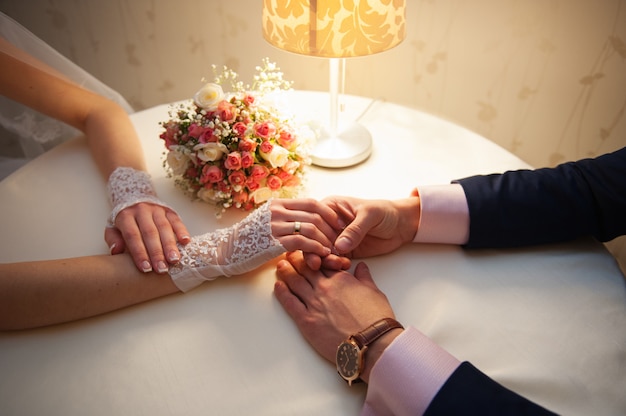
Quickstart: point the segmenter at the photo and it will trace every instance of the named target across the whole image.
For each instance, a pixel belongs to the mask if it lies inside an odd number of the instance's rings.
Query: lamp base
[[[331,135],[327,132],[322,132],[316,143],[311,155],[312,163],[320,167],[339,168],[351,166],[355,165],[365,160],[370,156],[372,149],[372,137],[368,130],[362,125],[356,122],[349,125],[339,133],[335,135]]]

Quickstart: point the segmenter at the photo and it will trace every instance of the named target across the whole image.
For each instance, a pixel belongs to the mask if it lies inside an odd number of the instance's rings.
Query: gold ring
[[[294,229],[293,234],[299,234],[301,229],[301,222],[297,221],[295,221],[294,224]]]

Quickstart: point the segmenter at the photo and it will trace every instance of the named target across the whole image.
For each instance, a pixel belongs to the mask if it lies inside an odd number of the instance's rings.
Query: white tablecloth
[[[305,342],[273,296],[274,262],[241,277],[221,278],[184,295],[175,295],[88,320],[34,330],[0,334],[0,415],[357,415],[361,406],[366,386],[349,387],[339,379],[332,365],[319,357]],[[614,262],[601,245],[591,240],[519,250],[464,251],[456,246],[412,245],[392,254],[367,260],[377,284],[388,296],[402,323],[416,326],[461,359],[468,360],[499,382],[560,414],[626,415],[626,293],[624,281]],[[404,198],[418,184],[444,183],[458,177],[529,167],[519,159],[490,142],[458,126],[405,107],[360,98],[348,96],[348,119],[365,112],[361,120],[374,137],[374,153],[365,163],[349,169],[311,169],[306,195],[318,198],[336,194],[373,198]],[[0,183],[0,227],[2,234],[0,261],[6,262],[107,253],[102,231],[109,209],[102,180],[81,138],[62,145],[30,163]],[[212,206],[188,200],[163,173],[159,122],[168,119],[166,104],[131,116],[141,137],[151,173],[160,197],[177,209],[193,234],[232,224],[244,215],[235,211],[216,221]],[[299,92],[293,97],[295,108],[325,117],[327,106],[325,94]]]

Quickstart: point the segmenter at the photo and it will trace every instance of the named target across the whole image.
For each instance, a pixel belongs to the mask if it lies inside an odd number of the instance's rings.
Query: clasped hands
[[[276,298],[296,324],[303,336],[322,357],[334,363],[337,346],[349,336],[362,330],[382,318],[396,318],[385,294],[378,289],[365,262],[357,264],[353,273],[349,273],[350,258],[367,257],[388,253],[413,240],[419,221],[419,198],[415,197],[391,201],[367,200],[345,197],[332,197],[321,201],[322,210],[331,209],[327,214],[332,228],[331,234],[326,236],[331,239],[335,231],[334,254],[317,258],[302,247],[300,251],[291,251],[277,265],[277,279],[274,288]],[[395,329],[386,334],[369,347],[364,370],[360,377],[367,383],[372,368],[384,350],[403,330]],[[302,223],[300,233],[307,232],[309,227]],[[290,231],[289,226],[284,224],[283,229]]]
[[[419,198],[415,196],[396,200],[368,200],[336,196],[319,201],[312,199],[277,199],[270,202],[272,234],[288,252],[278,263],[276,271],[275,296],[309,343],[327,360],[334,362],[336,349],[340,342],[382,318],[396,318],[385,295],[377,287],[366,264],[360,263],[350,272],[351,259],[375,256],[391,252],[413,240],[419,223]],[[140,270],[142,263],[137,261],[148,253],[153,262],[175,262],[178,251],[176,243],[189,239],[189,234],[177,214],[165,207],[145,202],[122,210],[116,220],[116,228],[107,228],[106,241],[113,245],[112,254],[128,249]],[[383,336],[369,348],[365,368],[361,378],[367,382],[372,367],[382,352],[402,330],[396,329]]]
[[[315,270],[320,268],[324,258],[324,268],[345,269],[347,260],[330,255],[331,253],[350,258],[370,257],[392,251],[411,239],[417,226],[408,223],[419,217],[419,210],[412,206],[419,199],[409,198],[394,201],[368,200],[346,197],[331,197],[321,201],[310,199],[277,199],[272,201],[272,233],[288,251],[300,250],[306,253],[307,263]],[[115,219],[115,227],[106,227],[105,240],[112,254],[129,253],[138,269],[145,272],[167,273],[169,266],[177,263],[180,258],[178,244],[184,245],[190,241],[189,232],[176,212],[166,206],[144,202],[122,209]],[[294,233],[296,221],[300,227],[298,234]]]

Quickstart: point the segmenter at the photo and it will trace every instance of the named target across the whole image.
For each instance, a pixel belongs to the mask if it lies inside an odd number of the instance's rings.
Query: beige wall
[[[378,55],[348,60],[347,92],[385,99],[421,109],[454,121],[493,140],[535,166],[553,165],[561,161],[599,154],[626,146],[626,0],[408,0],[408,37],[398,48]],[[327,68],[325,60],[294,55],[273,48],[265,43],[260,34],[261,0],[0,0],[0,10],[13,17],[64,54],[123,94],[138,109],[189,97],[196,91],[203,76],[211,77],[210,64],[226,64],[239,72],[244,80],[249,80],[254,67],[265,55],[277,62],[298,89],[326,90],[327,86]]]

